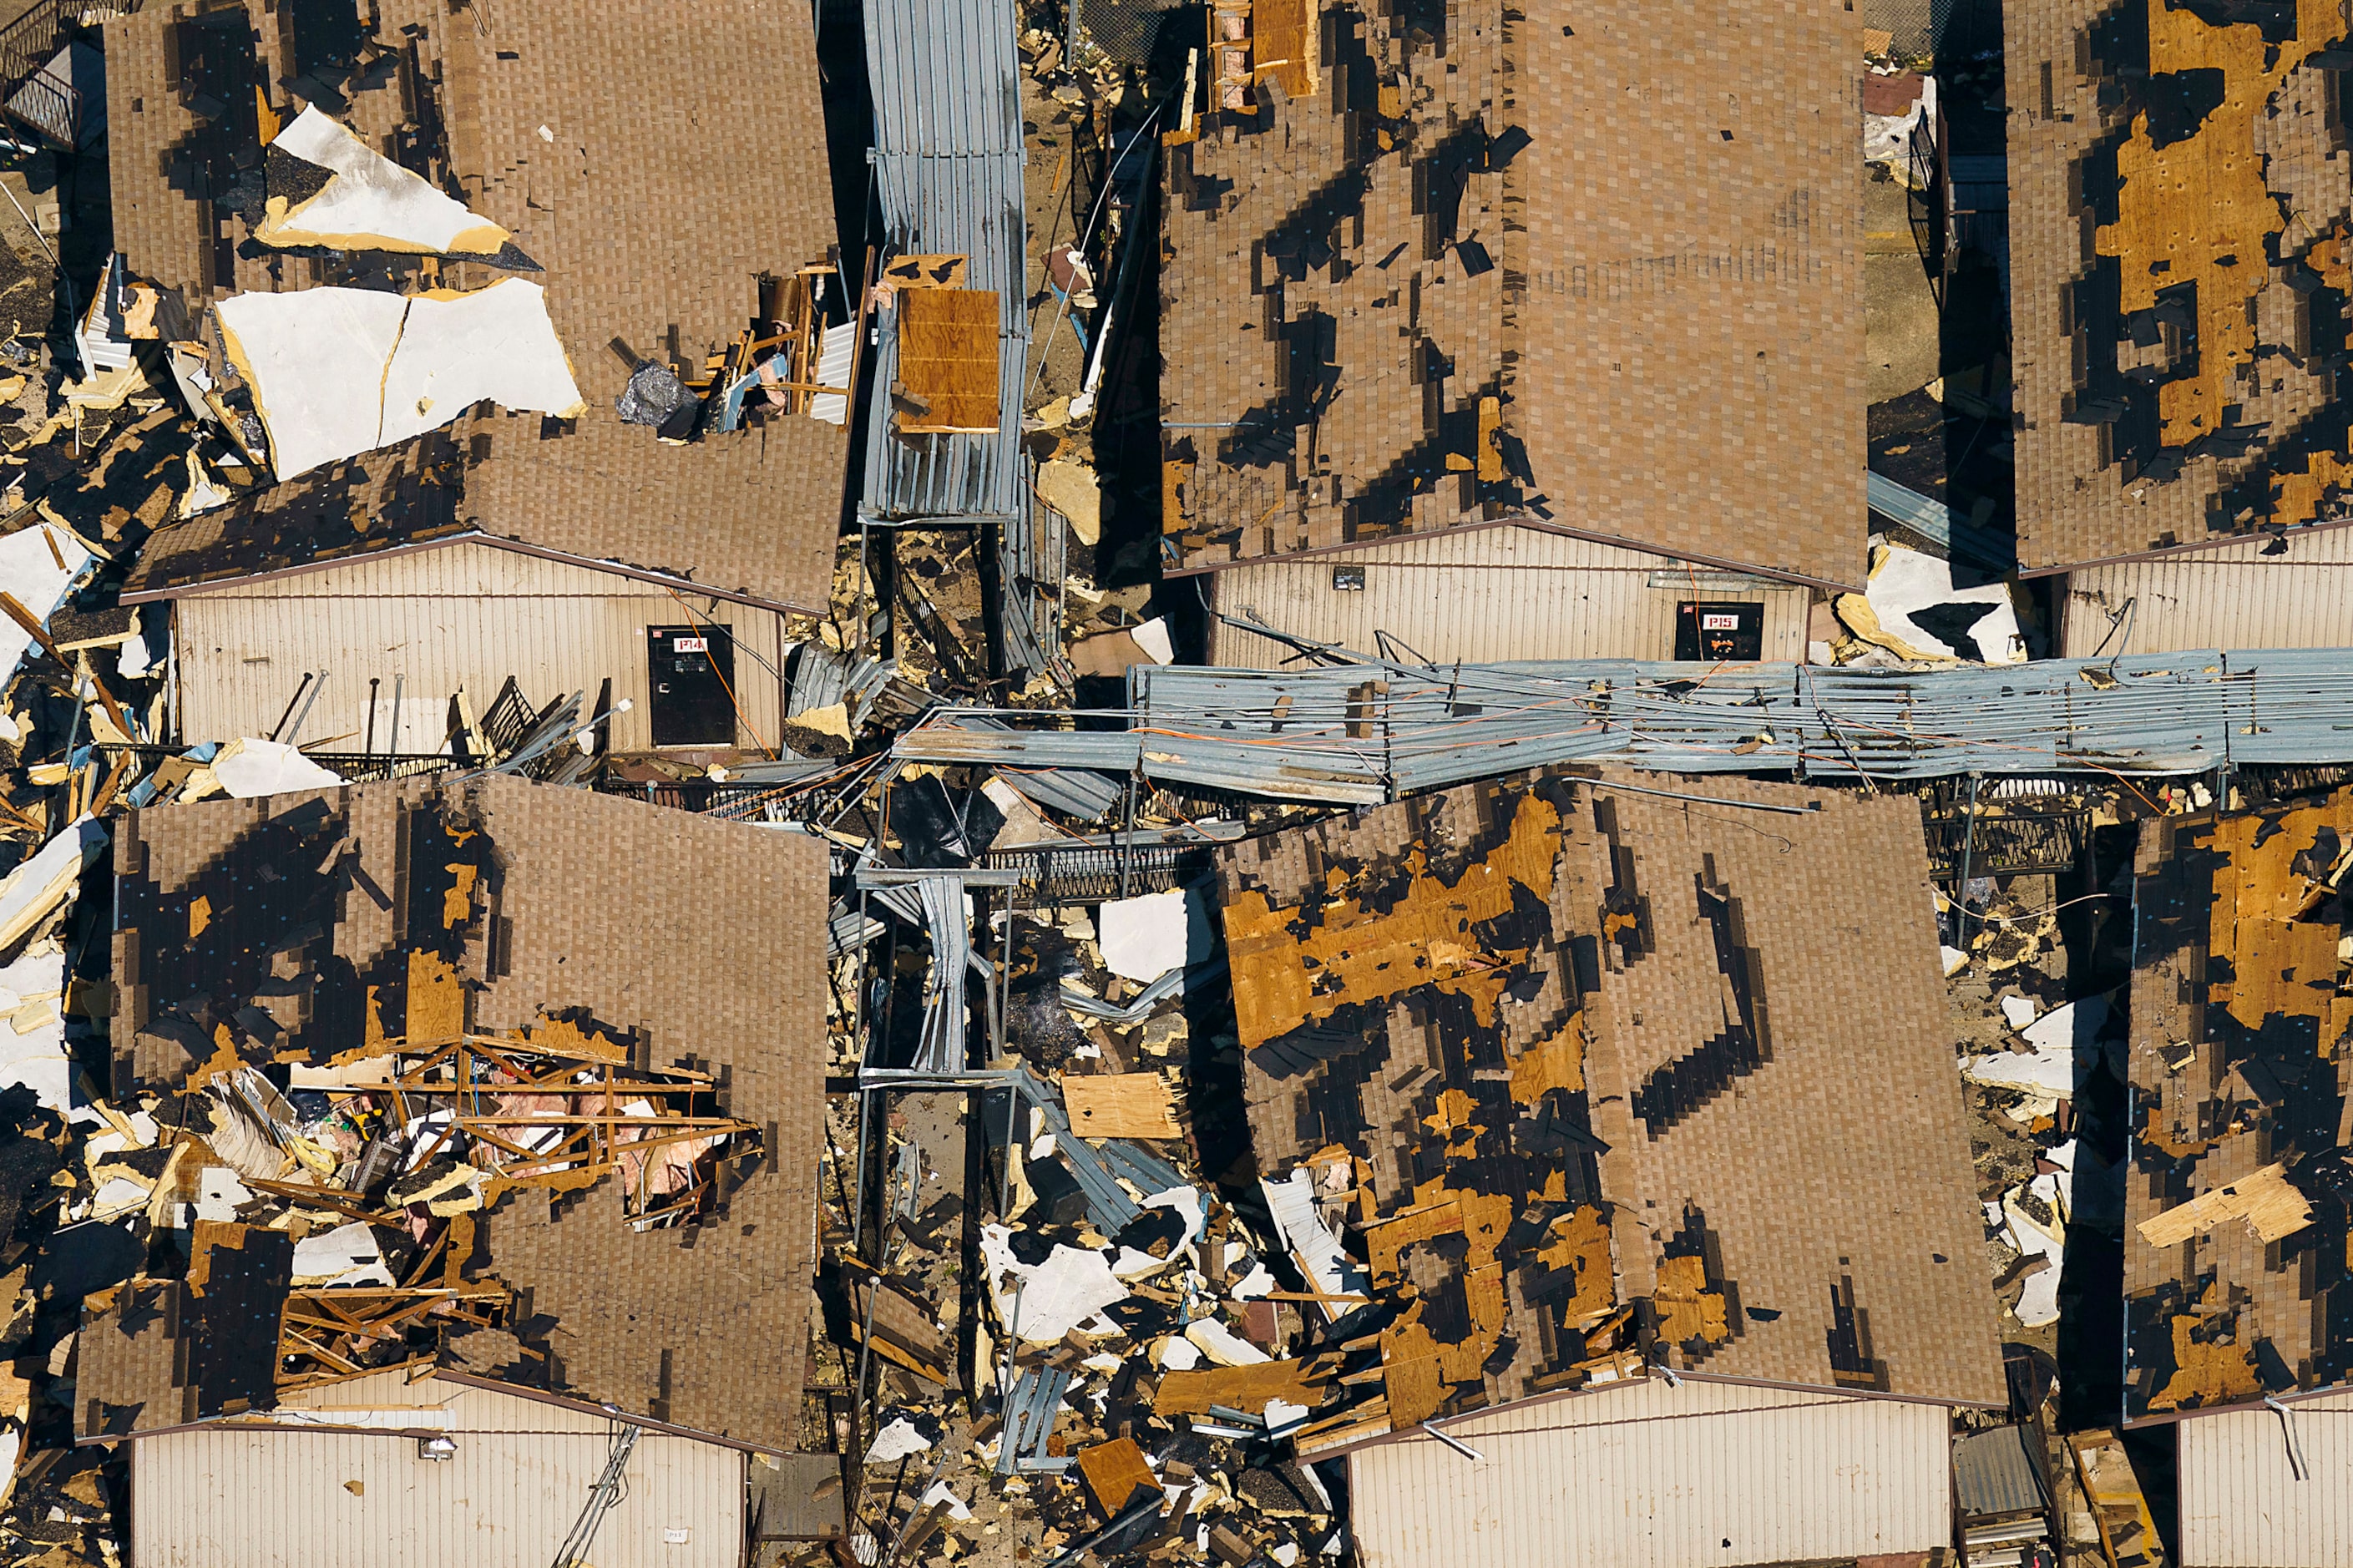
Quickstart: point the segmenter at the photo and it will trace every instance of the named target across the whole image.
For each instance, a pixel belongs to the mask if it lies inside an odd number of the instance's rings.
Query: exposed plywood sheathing
[[[1837,0],[1736,1],[1660,27],[1653,9],[1616,0],[1586,8],[1575,24],[1487,0],[1440,7],[1321,6],[1297,0],[1228,0],[1210,9],[1198,121],[1166,138],[1161,319],[1195,329],[1163,334],[1163,460],[1182,469],[1164,536],[1184,568],[1206,568],[1526,516],[1620,541],[1851,586],[1862,575],[1863,384],[1859,165],[1852,148],[1861,70],[1860,18]]]
[[[1423,985],[1466,998],[1487,1023],[1514,963],[1527,960],[1527,947],[1491,952],[1481,932],[1512,911],[1522,889],[1541,902],[1550,900],[1560,817],[1549,801],[1529,796],[1518,803],[1504,842],[1453,879],[1430,873],[1424,850],[1409,846],[1403,863],[1408,884],[1395,902],[1370,909],[1347,897],[1332,900],[1304,936],[1292,930],[1293,918],[1260,893],[1246,892],[1229,905],[1226,917],[1238,1017],[1245,1047],[1265,1043],[1303,1025],[1328,1018],[1345,1002],[1365,1004]]]
[[[1278,82],[1287,98],[1308,98],[1321,88],[1320,0],[1253,0],[1249,9],[1256,57],[1252,66],[1256,74]]]
[[[1979,1231],[1956,1079],[1944,1050],[1894,1047],[1936,1037],[1943,1003],[1928,937],[1889,951],[1926,878],[1917,813],[1895,802],[1834,801],[1785,786],[1693,781],[1708,795],[1809,806],[1763,837],[1733,815],[1618,794],[1572,776],[1538,775],[1431,795],[1230,850],[1221,876],[1250,1123],[1261,1171],[1279,1181],[1302,1165],[1336,1174],[1315,1188],[1335,1235],[1356,1226],[1374,1296],[1403,1309],[1380,1335],[1382,1394],[1336,1433],[1352,1435],[1623,1373],[1623,1351],[1729,1375],[1995,1402],[2001,1391],[1990,1286],[1968,1266]],[[1855,1019],[1874,1018],[1872,1100],[1828,1139],[1820,1108],[1852,1089]],[[1826,1163],[1799,1199],[1777,1175],[1800,1139]]]
[[[2031,567],[2053,567],[2218,543],[2337,517],[2353,447],[2336,369],[2345,350],[2348,289],[2340,237],[2353,220],[2353,189],[2336,82],[2348,26],[2336,0],[2287,0],[2262,6],[2189,5],[2171,0],[2034,0],[2005,8],[2010,80],[2040,86],[2013,98],[2009,119],[2021,561]]]
[[[2253,363],[2257,334],[2249,306],[2270,278],[2261,252],[2284,226],[2279,202],[2266,188],[2253,124],[2309,55],[2344,26],[2337,0],[2299,0],[2295,38],[2274,43],[2255,22],[2217,26],[2206,16],[2162,0],[2137,0],[2146,6],[2148,65],[2152,76],[2219,73],[2222,97],[2187,137],[2167,136],[2144,109],[2116,154],[2118,219],[2098,229],[2094,247],[2120,262],[2122,311],[2154,310],[2161,292],[2187,286],[2194,294],[2199,350],[2193,373],[2163,382],[2158,390],[2160,439],[2179,448],[2219,428],[2242,368]]]
[[[2126,1178],[2128,1415],[2134,1417],[2253,1399],[2263,1394],[2328,1387],[2353,1378],[2353,1276],[2348,1276],[2348,1200],[2353,1200],[2345,1108],[2353,1093],[2353,999],[2338,949],[2348,909],[2341,900],[2353,850],[2353,792],[2323,800],[2213,817],[2153,821],[2144,826],[2137,858],[2129,1070],[2139,1108]]]

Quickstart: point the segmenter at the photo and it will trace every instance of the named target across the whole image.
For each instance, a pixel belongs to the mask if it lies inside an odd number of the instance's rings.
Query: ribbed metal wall
[[[612,1448],[607,1420],[504,1394],[427,1381],[401,1391],[396,1375],[317,1390],[311,1403],[322,1415],[354,1419],[353,1407],[436,1406],[458,1453],[447,1461],[420,1458],[417,1440],[387,1433],[342,1433],[225,1426],[147,1437],[132,1445],[131,1568],[548,1568]],[[603,1521],[586,1559],[604,1568],[735,1568],[743,1554],[745,1459],[739,1450],[673,1436],[642,1434],[627,1465],[625,1494]]]
[[[511,674],[535,707],[579,690],[592,707],[605,678],[634,708],[612,721],[615,750],[643,750],[650,744],[646,627],[712,621],[734,633],[740,744],[778,744],[785,638],[782,617],[769,611],[689,595],[686,607],[659,585],[488,546],[461,543],[193,595],[174,604],[179,733],[192,741],[269,734],[309,671],[328,670],[328,681],[300,731],[299,743],[338,752],[364,749],[371,677],[386,715],[397,679],[406,699],[446,700],[462,683],[479,716]]]
[[[902,440],[892,434],[890,387],[896,376],[894,310],[880,311],[868,431],[863,505],[871,515],[887,518],[1013,515],[1022,480],[1018,445],[1029,341],[1024,161],[1015,44],[1019,24],[1014,0],[866,0],[866,37],[876,142],[871,157],[887,249],[892,254],[961,254],[967,257],[966,288],[997,291],[1000,304],[1000,428],[993,435],[934,435]]]
[[[1507,526],[1440,532],[1330,554],[1254,563],[1210,574],[1215,607],[1303,638],[1373,652],[1376,630],[1387,632],[1430,659],[1442,662],[1595,658],[1670,659],[1673,657],[1676,604],[1687,599],[1765,605],[1763,660],[1803,661],[1810,590],[1726,585],[1725,575],[1660,556],[1532,529]],[[1212,663],[1232,668],[1280,666],[1292,650],[1254,634],[1219,625],[1213,631]],[[1364,571],[1363,590],[1335,589],[1334,571],[1343,565]],[[1679,577],[1674,585],[1651,587],[1654,574]]]
[[[2353,646],[2353,528],[2333,528],[2290,535],[2284,554],[2264,555],[2268,539],[2163,559],[2085,568],[2068,574],[2063,602],[2063,657],[2075,658],[2211,647],[2337,647]],[[2110,619],[2130,602],[2129,619],[2119,628]]]
[[[2177,1424],[2180,1551],[2187,1568],[2343,1568],[2353,1562],[2353,1392],[2292,1403],[2288,1407],[2307,1476],[2300,1481],[2295,1474],[2280,1415],[2261,1409],[2194,1416]]]
[[[1447,1425],[1448,1433],[1483,1457],[1474,1461],[1427,1436],[1364,1449],[1349,1457],[1354,1531],[1362,1568],[1682,1568],[1809,1561],[1927,1550],[1951,1542],[1948,1413],[1943,1406],[1686,1381],[1679,1388],[1653,1379],[1549,1402],[1528,1402]]]

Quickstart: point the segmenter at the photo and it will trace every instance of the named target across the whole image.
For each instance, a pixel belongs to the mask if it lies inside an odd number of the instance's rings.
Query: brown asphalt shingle
[[[1581,9],[1572,31],[1548,14],[1467,0],[1431,35],[1420,13],[1329,12],[1319,92],[1294,100],[1267,90],[1258,113],[1204,116],[1198,139],[1168,149],[1162,306],[1164,456],[1182,482],[1180,514],[1163,518],[1181,565],[1198,568],[1506,517],[1526,517],[1643,548],[1851,584],[1864,572],[1864,401],[1859,161],[1854,146],[1862,55],[1857,15],[1829,0],[1771,5],[1743,0],[1662,29],[1653,9],[1616,3]],[[1481,399],[1496,398],[1501,437],[1482,447]]]
[[[1220,872],[1250,1130],[1261,1173],[1279,1182],[1334,1143],[1356,1159],[1371,1195],[1366,1237],[1387,1217],[1452,1202],[1466,1215],[1468,1242],[1405,1269],[1440,1343],[1458,1336],[1471,1371],[1450,1378],[1450,1409],[1501,1402],[1573,1383],[1572,1363],[1595,1352],[1575,1330],[1613,1303],[1662,1298],[1665,1260],[1701,1258],[1730,1331],[1711,1344],[1662,1343],[1655,1353],[1709,1374],[2000,1405],[2006,1392],[1959,1080],[1949,1043],[1917,803],[1746,781],[1640,774],[1640,784],[1725,801],[1721,807],[1624,793],[1556,773],[1459,788],[1284,833],[1224,852]],[[1545,1227],[1598,1205],[1607,1227],[1606,1279],[1591,1289],[1561,1277]],[[1481,1291],[1505,1304],[1482,1332]],[[1742,802],[1802,808],[1796,814],[1744,811]]]
[[[446,167],[470,206],[511,232],[533,261],[589,412],[561,436],[534,416],[476,413],[448,432],[467,456],[460,518],[485,531],[597,561],[611,560],[777,604],[825,604],[849,445],[846,428],[798,416],[677,448],[618,420],[613,407],[628,373],[608,344],[617,337],[640,355],[695,361],[742,331],[758,309],[758,278],[825,261],[835,236],[813,35],[807,10],[772,5],[688,8],[585,6],[537,0],[452,9],[436,0],[383,0],[377,38],[413,42],[418,86],[404,89],[405,69],[353,90],[345,120],[366,142],[390,156],[396,133],[425,118],[403,107],[406,89],[445,126]],[[134,273],[184,290],[192,307],[233,291],[308,288],[330,277],[319,261],[268,253],[234,259],[234,281],[213,277],[214,235],[244,241],[244,222],[173,187],[171,150],[196,126],[172,83],[168,62],[175,7],[157,5],[107,23],[111,152],[118,242]],[[233,528],[190,563],[190,572],[268,570],[291,563],[266,535],[243,539]],[[276,109],[290,118],[276,15],[248,0]],[[474,289],[506,274],[474,262],[444,268],[445,284]],[[184,552],[165,531],[148,576],[167,584]],[[362,471],[402,460],[398,449],[358,459]]]
[[[2053,569],[2127,556],[2225,544],[2266,530],[2339,518],[2352,447],[2337,358],[2352,278],[2343,235],[2353,230],[2353,196],[2336,107],[2339,72],[2302,62],[2314,50],[2344,47],[2348,26],[2334,4],[2274,6],[2233,26],[2212,26],[2216,9],[2139,0],[2012,0],[2005,6],[2009,236],[2019,560],[2027,569]],[[2147,130],[2152,81],[2211,71],[2213,97],[2242,102],[2242,110],[2177,106],[2161,151]],[[2168,429],[2163,410],[2203,377],[2211,387],[2194,425],[2185,412]],[[2125,294],[2171,291],[2183,313],[2168,323]],[[2151,52],[2150,18],[2161,20],[2180,46]],[[2225,415],[2245,442],[2217,440]],[[2119,182],[2120,160],[2147,172]]]
[[[548,1387],[751,1445],[795,1447],[807,1342],[822,1079],[825,856],[815,843],[583,791],[492,779],[438,786],[416,782],[147,809],[126,817],[115,848],[121,918],[113,942],[121,1001],[113,1019],[116,1093],[177,1090],[227,1026],[246,1060],[325,1059],[364,1037],[370,1010],[385,1033],[402,1032],[410,954],[426,949],[454,957],[477,1030],[514,1031],[575,1010],[640,1041],[647,1066],[714,1073],[725,1113],[759,1125],[765,1151],[698,1226],[635,1231],[613,1177],[553,1205],[544,1189],[510,1194],[482,1216],[472,1274],[522,1292],[518,1333],[544,1354]],[[471,899],[451,895],[453,858],[477,867]],[[252,1032],[257,1006],[283,1032],[268,1040]]]

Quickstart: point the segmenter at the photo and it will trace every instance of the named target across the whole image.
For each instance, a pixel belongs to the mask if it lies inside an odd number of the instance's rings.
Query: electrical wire
[[[2104,891],[2082,896],[2019,915],[2009,917],[1972,914],[1969,920],[1977,925],[2010,925],[2034,922],[2064,909],[2086,902],[2124,898],[2123,894]],[[1954,899],[1949,900],[1957,908],[1960,900]]]
[[[1114,183],[1113,178],[1122,160],[1115,146],[1112,156],[1107,160],[1103,187],[1099,193],[1084,229],[1078,234],[1075,248],[1082,249],[1090,238]],[[1022,396],[1025,409],[1042,376],[1047,356],[1041,349],[1037,366]],[[1070,295],[1057,290],[1060,297],[1054,321],[1049,328],[1045,342],[1050,342],[1052,332],[1059,328],[1070,307]],[[1164,98],[1135,130],[1134,135],[1139,138],[1148,132],[1170,100]],[[1141,243],[1141,235],[1129,237],[1129,244]],[[1035,317],[1032,313],[1032,340],[1038,342],[1034,329]]]
[[[765,740],[744,710],[724,673],[721,671],[710,645],[709,629],[720,624],[699,616],[684,598],[665,584],[665,590],[691,620],[702,627],[705,658],[726,695],[740,722],[753,736],[755,742],[770,760],[776,760],[778,753]],[[731,647],[734,646],[733,628],[722,626],[728,634]]]

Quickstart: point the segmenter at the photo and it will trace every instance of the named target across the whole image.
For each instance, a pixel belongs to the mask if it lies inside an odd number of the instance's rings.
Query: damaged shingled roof
[[[1212,44],[1204,60],[1210,110],[1168,140],[1162,319],[1186,327],[1163,332],[1164,525],[1187,570],[1504,519],[1847,586],[1861,583],[1863,561],[1864,351],[1860,267],[1861,165],[1852,148],[1862,62],[1857,15],[1831,0],[1789,6],[1737,0],[1662,30],[1654,8],[1612,1],[1579,7],[1573,29],[1547,10],[1472,0],[1459,5],[1317,6],[1261,3],[1241,38]]]
[[[1767,784],[1642,776],[1700,799],[1670,800],[1556,773],[1455,789],[1291,831],[1229,851],[1220,871],[1250,1121],[1261,1172],[1275,1184],[1307,1167],[1332,1232],[1357,1231],[1375,1300],[1406,1303],[1381,1335],[1386,1406],[1356,1414],[1395,1426],[1632,1372],[1623,1348],[1704,1374],[1997,1405],[2005,1390],[1958,1080],[1952,1069],[1917,805]]]
[[[580,791],[496,778],[435,785],[417,781],[140,810],[123,819],[116,853],[120,1003],[112,1019],[115,1097],[164,1096],[158,1119],[203,1127],[208,1092],[239,1081],[242,1068],[360,1072],[396,1049],[405,1060],[463,1037],[510,1061],[538,1048],[568,1053],[556,1077],[688,1078],[743,1134],[723,1152],[702,1210],[691,1223],[647,1227],[625,1186],[633,1158],[617,1134],[599,1163],[488,1184],[486,1207],[455,1215],[441,1255],[414,1260],[428,1284],[468,1296],[512,1293],[504,1321],[453,1333],[443,1353],[454,1370],[603,1404],[753,1447],[791,1448],[798,1432],[823,1069],[824,852],[813,842]],[[80,1417],[84,1436],[120,1434],[265,1405],[275,1326],[227,1334],[208,1317],[299,1283],[278,1232],[200,1220],[190,1279],[127,1284],[85,1338]],[[412,1152],[430,1137],[430,1121],[409,1126]],[[476,1162],[497,1146],[475,1133]]]
[[[277,6],[250,1],[205,10],[156,6],[107,22],[109,136],[117,241],[133,273],[179,293],[190,312],[235,292],[343,287],[481,289],[513,275],[539,283],[587,410],[577,421],[483,409],[441,433],[332,465],[220,514],[160,531],[145,551],[134,593],[222,581],[479,531],[491,541],[690,580],[714,592],[801,608],[825,605],[849,439],[845,427],[800,414],[672,445],[616,413],[634,358],[697,364],[762,313],[760,279],[825,262],[835,237],[811,21],[792,8],[586,9],[545,0],[487,5],[411,0]],[[512,237],[495,258],[425,258],[378,252],[271,249],[252,237],[271,196],[303,194],[299,161],[266,144],[273,120],[292,121],[296,98],[332,112],[365,143],[447,191]],[[285,513],[359,507],[365,525],[326,545],[285,526]],[[676,102],[681,80],[704,102],[727,104],[725,141]],[[398,478],[427,472],[436,493],[419,505]],[[389,489],[406,504],[369,505]]]
[[[2338,1],[2015,0],[2004,8],[2012,105],[2008,119],[2020,561],[2041,569],[2217,543],[2335,518],[2353,464],[2353,409],[2340,393],[2353,285],[2353,197],[2344,174],[2339,100],[2349,29]]]
[[[2156,818],[2144,825],[2138,850],[2130,1072],[2137,1105],[2126,1197],[2127,1413],[2140,1418],[2344,1384],[2353,1375],[2353,1053],[2346,1044],[2353,1012],[2340,946],[2348,918],[2340,889],[2353,857],[2353,793],[2340,791],[2322,803],[2202,819]]]

